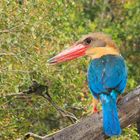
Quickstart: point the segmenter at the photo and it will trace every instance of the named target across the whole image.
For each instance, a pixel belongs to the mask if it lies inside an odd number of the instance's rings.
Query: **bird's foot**
[[[92,114],[95,113],[99,113],[99,109],[98,111],[97,106],[93,106],[93,109]]]

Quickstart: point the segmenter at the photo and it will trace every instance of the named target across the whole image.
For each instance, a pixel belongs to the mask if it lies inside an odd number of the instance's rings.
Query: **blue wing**
[[[109,93],[113,90],[117,91],[118,93],[122,93],[124,90],[126,86],[127,78],[127,70],[123,57],[119,56],[111,55],[105,55],[98,59],[95,59],[91,61],[88,71],[88,84],[90,89],[92,93],[95,98],[98,98],[101,93]]]

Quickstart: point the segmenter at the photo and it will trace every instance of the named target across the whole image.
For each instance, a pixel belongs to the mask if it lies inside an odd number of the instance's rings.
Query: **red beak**
[[[65,50],[60,53],[52,58],[48,60],[48,63],[53,64],[55,64],[71,60],[84,56],[86,53],[86,51],[89,46],[81,44],[75,44],[77,45],[73,45],[72,47]]]

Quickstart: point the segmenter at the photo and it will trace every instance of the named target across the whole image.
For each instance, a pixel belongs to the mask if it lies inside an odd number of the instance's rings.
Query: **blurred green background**
[[[71,44],[83,35],[92,32],[99,31],[107,33],[114,39],[126,61],[129,73],[126,92],[135,88],[140,82],[140,0],[69,0],[32,0],[28,1],[22,0],[1,0],[0,3],[0,96],[8,95],[12,93],[18,93],[21,91],[27,90],[34,80],[41,84],[49,86],[49,92],[56,104],[64,109],[73,113],[79,119],[89,114],[92,110],[91,102],[92,97],[87,87],[86,78],[87,67],[89,62],[89,58],[83,58],[73,61],[55,66],[50,66],[47,64],[47,60]],[[33,95],[22,98],[10,97],[0,98],[0,139],[5,140],[12,140],[22,137],[25,133],[30,131],[37,134],[42,135],[50,134],[71,124],[71,122],[66,118],[62,118],[52,105],[49,104],[45,99],[40,96]],[[111,139],[124,140],[138,140],[139,136],[136,130],[135,124],[133,124],[124,130],[121,137]]]

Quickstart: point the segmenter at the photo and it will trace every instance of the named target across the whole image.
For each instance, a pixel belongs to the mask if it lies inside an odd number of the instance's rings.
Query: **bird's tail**
[[[117,93],[114,91],[113,91],[109,94],[111,95],[101,94],[100,97],[102,103],[103,115],[103,127],[105,134],[109,136],[120,135],[121,133],[121,129],[119,120],[118,116],[117,105],[116,103],[117,99]]]

